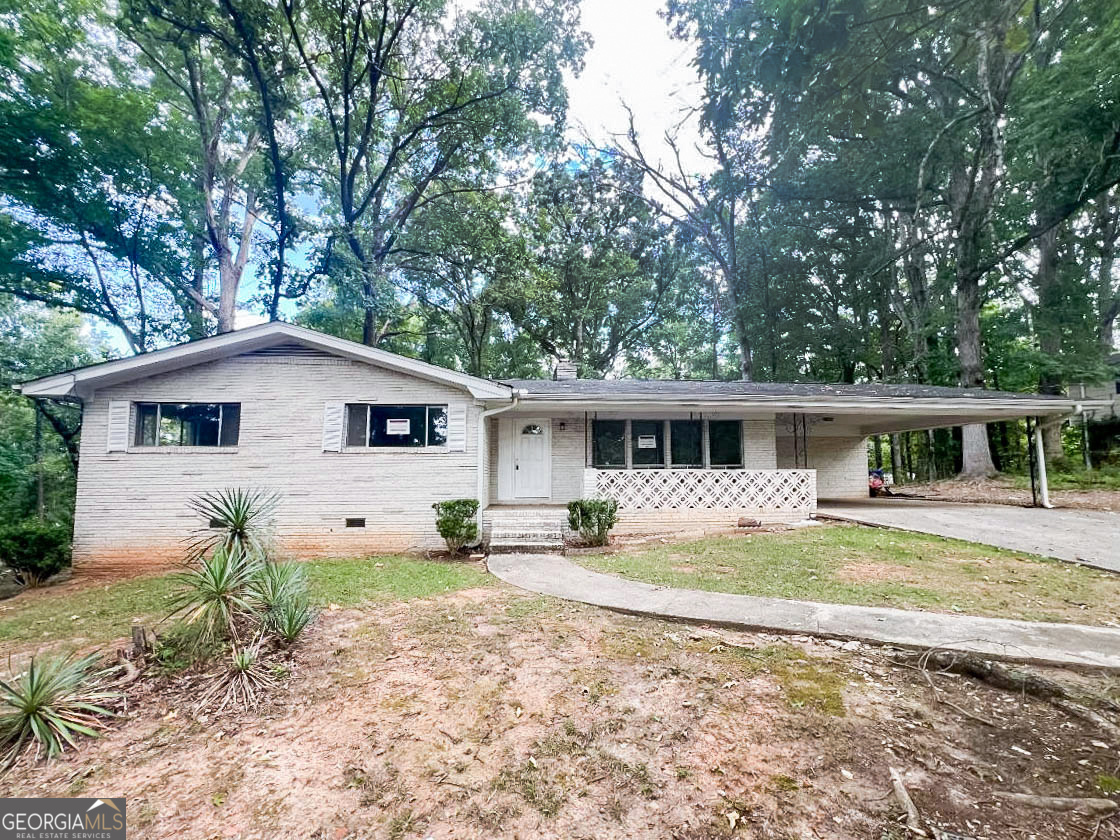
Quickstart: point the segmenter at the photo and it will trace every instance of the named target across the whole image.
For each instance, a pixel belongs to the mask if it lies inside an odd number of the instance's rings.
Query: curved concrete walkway
[[[937,647],[970,652],[1005,660],[1039,664],[1120,670],[1120,630],[1071,624],[1041,623],[789,600],[661,587],[589,571],[558,555],[526,554],[499,554],[488,557],[488,569],[499,578],[519,588],[628,613],[726,626],[741,629],[846,639],[918,649]]]

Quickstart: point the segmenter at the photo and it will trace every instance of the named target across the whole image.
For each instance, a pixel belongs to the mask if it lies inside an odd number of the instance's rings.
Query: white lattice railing
[[[659,510],[728,509],[767,512],[811,512],[816,507],[816,470],[712,470],[688,469],[610,470],[586,469],[585,474],[584,496],[616,499],[621,510]]]

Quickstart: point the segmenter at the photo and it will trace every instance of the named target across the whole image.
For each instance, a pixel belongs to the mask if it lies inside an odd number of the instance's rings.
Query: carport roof
[[[581,379],[535,380],[505,380],[522,402],[521,412],[541,411],[556,412],[587,411],[648,416],[652,412],[695,411],[706,412],[735,411],[750,415],[795,413],[835,421],[837,430],[842,424],[849,433],[869,434],[995,422],[1033,416],[1058,417],[1076,413],[1081,407],[1092,408],[1097,404],[1056,396],[911,384],[837,384],[691,380]]]
[[[622,399],[658,397],[677,398],[748,397],[901,398],[907,399],[1020,401],[1049,404],[1057,408],[1073,405],[1066,397],[979,389],[911,384],[851,384],[781,383],[715,380],[567,379],[553,380],[519,379],[501,381],[511,387],[525,391],[530,398],[575,397]]]

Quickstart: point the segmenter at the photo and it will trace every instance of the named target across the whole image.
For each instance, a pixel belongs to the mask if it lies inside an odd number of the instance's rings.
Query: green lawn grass
[[[320,605],[334,604],[349,606],[374,601],[403,600],[427,597],[463,589],[491,584],[493,580],[479,565],[460,562],[434,561],[405,556],[378,556],[374,557],[308,561],[309,577],[313,598]]]
[[[1063,469],[1049,468],[1047,477],[1050,490],[1120,490],[1120,466],[1104,466],[1090,471],[1075,468]],[[1017,489],[1030,488],[1030,474],[1011,474],[1012,482]]]
[[[795,530],[720,537],[617,554],[585,555],[577,560],[595,570],[664,586],[835,603],[920,609],[1032,620],[1102,624],[1120,620],[1120,576],[1060,562],[954,540],[853,525],[829,524]]]
[[[0,644],[50,643],[69,639],[79,644],[95,644],[128,635],[135,617],[149,626],[165,618],[170,610],[169,601],[175,589],[173,574],[84,586],[43,587],[0,602]],[[463,563],[431,561],[405,556],[380,556],[372,557],[308,561],[312,597],[317,605],[352,606],[367,602],[421,598],[486,584],[491,580],[479,566]]]

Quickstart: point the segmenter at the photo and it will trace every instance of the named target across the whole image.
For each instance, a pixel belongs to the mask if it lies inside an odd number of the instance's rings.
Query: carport
[[[958,389],[928,386],[899,386],[907,389],[909,399],[897,399],[859,418],[856,424],[859,433],[866,437],[975,425],[1026,419],[1033,443],[1032,478],[1036,483],[1038,507],[1052,508],[1049,495],[1042,424],[1101,408],[1100,401],[1075,401],[1064,397],[989,391],[978,389]],[[806,425],[812,425],[813,419],[806,419]]]

